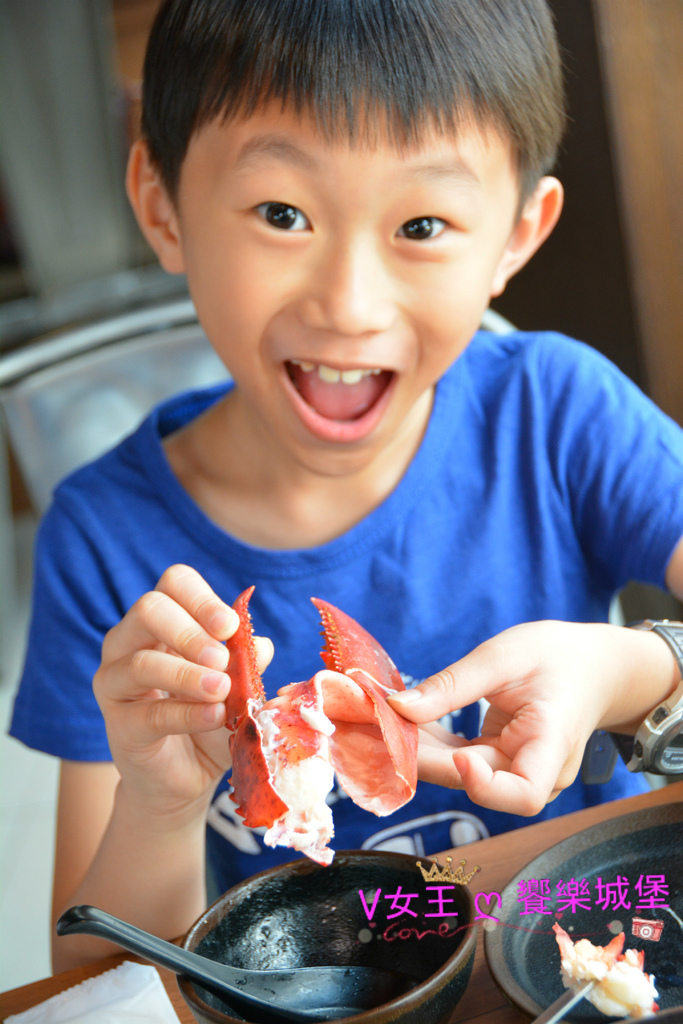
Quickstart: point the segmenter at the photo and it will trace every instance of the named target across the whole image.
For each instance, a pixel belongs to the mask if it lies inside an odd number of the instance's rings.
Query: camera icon
[[[634,917],[632,920],[632,934],[638,938],[654,941],[659,941],[664,926],[664,922],[660,920],[653,920]]]

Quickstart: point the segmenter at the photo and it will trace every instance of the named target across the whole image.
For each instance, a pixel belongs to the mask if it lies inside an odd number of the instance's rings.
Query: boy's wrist
[[[646,715],[675,691],[681,679],[676,659],[670,648],[654,632],[616,626],[609,626],[617,643],[612,649],[614,673],[610,673],[609,693],[598,728],[612,732],[634,735]]]
[[[671,752],[660,767],[653,766],[651,743],[646,751],[636,745],[636,736],[647,719],[665,704],[669,704],[682,684],[678,653],[665,643],[663,637],[652,631],[650,621],[634,624],[632,630],[614,626],[603,627],[611,632],[617,644],[611,644],[610,666],[605,675],[605,700],[602,714],[584,752],[582,775],[584,782],[606,782],[611,778],[618,754],[631,771],[648,771],[665,774],[676,774],[682,767],[672,767],[679,757],[678,752]],[[648,755],[644,761],[641,756],[644,752]]]
[[[210,800],[205,797],[188,804],[166,806],[162,808],[153,805],[127,786],[123,779],[117,787],[114,803],[114,814],[125,820],[126,827],[140,831],[150,836],[155,834],[166,836],[177,834],[192,834],[195,830],[203,838],[205,833],[206,817]]]
[[[193,815],[152,813],[120,782],[117,788],[109,824],[85,877],[58,910],[58,915],[72,905],[82,903],[93,904],[147,931],[170,939],[183,934],[206,905],[205,880],[205,820],[196,809]],[[71,936],[58,942],[54,955],[60,969],[111,953],[113,949],[108,941],[82,936]]]

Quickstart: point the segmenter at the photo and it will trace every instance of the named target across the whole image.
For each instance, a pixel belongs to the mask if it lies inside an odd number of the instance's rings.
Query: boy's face
[[[275,445],[316,471],[334,475],[365,466],[402,439],[418,443],[428,419],[435,383],[471,340],[491,296],[501,293],[508,278],[522,265],[554,225],[561,199],[551,203],[549,186],[538,201],[541,211],[516,221],[520,193],[509,144],[495,134],[463,129],[455,139],[432,133],[420,147],[399,152],[390,145],[352,148],[345,142],[328,145],[310,122],[273,107],[244,120],[210,124],[192,138],[184,164],[175,208],[156,198],[155,215],[164,231],[145,231],[169,271],[185,271],[202,326],[237,382],[236,408]]]

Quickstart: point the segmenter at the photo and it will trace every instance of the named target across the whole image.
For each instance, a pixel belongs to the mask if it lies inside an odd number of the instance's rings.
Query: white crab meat
[[[608,1016],[628,1016],[635,1018],[647,1016],[652,1012],[652,1005],[658,994],[652,978],[643,972],[638,963],[635,950],[627,950],[623,960],[617,960],[602,982],[591,991],[591,1000],[596,1007]]]
[[[576,942],[570,955],[562,955],[561,970],[564,986],[576,991],[588,980],[597,982],[586,998],[604,1014],[612,1016],[638,1018],[653,1013],[653,1004],[657,996],[653,978],[647,975],[641,968],[637,952],[632,949],[626,951],[621,958],[612,963],[602,947],[596,947],[586,938]]]
[[[281,751],[280,730],[277,724],[278,710],[263,710],[255,716],[262,735],[262,747],[277,793],[289,809],[271,825],[264,837],[264,842],[271,846],[288,846],[312,857],[322,863],[331,863],[333,852],[326,848],[334,833],[332,810],[325,801],[334,784],[334,771],[331,763],[328,738],[334,730],[334,726],[325,715],[321,707],[300,708],[302,720],[320,736],[318,753],[295,763],[289,763],[285,751]]]

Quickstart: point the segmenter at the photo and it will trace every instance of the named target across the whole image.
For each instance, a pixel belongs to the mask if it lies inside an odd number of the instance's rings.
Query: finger
[[[480,735],[484,737],[490,737],[499,736],[503,730],[512,720],[513,716],[492,705],[490,705],[487,709],[481,724]]]
[[[457,710],[508,687],[511,683],[525,679],[536,670],[538,662],[538,644],[527,643],[528,632],[526,626],[516,626],[486,641],[463,658],[408,690],[402,691],[387,698],[395,710],[410,721],[421,723],[435,720],[452,711]]]
[[[180,605],[215,639],[224,641],[232,637],[239,625],[239,617],[236,611],[218,597],[201,575],[189,566],[175,565],[165,571],[154,590],[167,594]]]
[[[172,735],[190,735],[214,731],[225,725],[226,711],[224,702],[214,703],[201,703],[180,701],[172,698],[165,698],[157,700],[138,701],[131,704],[127,710],[125,746],[130,750],[147,749],[156,742]],[[119,705],[118,714],[122,714],[122,705]]]
[[[230,679],[226,674],[202,667],[170,654],[158,650],[142,649],[97,672],[93,682],[95,695],[99,702],[124,702],[128,705],[148,695],[152,691],[163,691],[188,701],[213,703],[225,700],[230,690]]]
[[[418,775],[421,780],[452,788],[462,788],[462,781],[453,756],[456,749],[462,750],[470,746],[471,742],[462,737],[452,736],[450,744],[444,744],[422,734],[425,727],[421,726],[418,750]],[[493,747],[477,748],[482,756],[494,770],[509,768],[510,760],[499,750]]]
[[[274,646],[270,638],[264,637],[254,636],[254,642],[256,649],[257,668],[260,674],[263,674],[273,658],[274,652]]]
[[[431,723],[421,724],[418,728],[418,737],[419,743],[425,744],[433,746],[458,748],[465,745],[469,742],[466,738],[455,734],[446,729],[435,722]]]
[[[461,777],[454,761],[453,750],[421,743],[418,748],[417,768],[418,772],[418,778],[422,781],[454,789],[459,789],[463,788]]]
[[[545,739],[529,742],[507,766],[500,767],[490,753],[494,748],[478,745],[452,753],[455,766],[467,794],[475,803],[488,808],[528,816],[539,814],[554,792],[564,759],[555,752],[559,744],[548,743]]]
[[[203,628],[186,608],[164,592],[151,591],[141,597],[117,626],[108,633],[104,641],[102,655],[104,662],[114,662],[141,649],[162,646],[188,660],[200,665],[220,671],[227,670],[229,656],[226,646]]]

